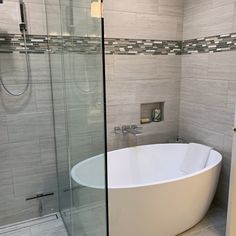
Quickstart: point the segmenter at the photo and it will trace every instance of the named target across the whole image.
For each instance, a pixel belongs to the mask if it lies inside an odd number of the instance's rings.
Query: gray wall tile
[[[167,16],[165,15],[159,16],[148,14],[141,13],[136,15],[136,25],[135,29],[137,30],[136,33],[136,37],[138,38],[153,39],[161,39],[178,40],[182,39],[182,30],[180,33],[178,30],[178,18],[173,16]],[[156,30],[151,30],[154,29]]]
[[[121,1],[113,1],[112,4],[113,2],[112,8],[113,6],[113,10],[125,12],[144,13],[150,14],[154,14],[158,15],[159,7],[159,1],[147,0],[130,0],[129,2]]]
[[[232,127],[234,119],[235,91],[235,69],[236,55],[234,51],[229,52],[195,54],[182,56],[182,75],[180,101],[180,115],[179,130],[180,136],[188,141],[193,141],[203,143],[211,146],[215,148],[223,154],[223,166],[219,185],[216,198],[223,205],[227,205],[230,165],[232,145]],[[217,35],[234,32],[235,10],[235,1],[229,0],[224,1],[220,0],[211,0],[203,1],[185,0],[184,7],[184,27],[183,38],[188,39]]]
[[[51,35],[61,35],[62,31],[61,30],[61,25],[60,8],[59,4],[54,4],[50,3],[53,1],[49,0],[46,0],[46,6],[47,24],[48,34]],[[40,1],[42,0],[38,0]],[[58,0],[54,0],[56,1]]]
[[[0,143],[7,143],[8,141],[8,134],[7,125],[7,121],[6,116],[2,116],[1,114],[0,119],[0,132],[1,134],[0,139]]]
[[[42,4],[37,4],[33,3],[29,2],[31,3],[26,3],[27,16],[27,20],[29,28],[29,32],[30,34],[39,35],[45,35],[47,34],[46,17],[45,6]]]
[[[128,2],[120,1],[109,1],[105,5],[105,36],[111,38],[129,38],[152,39],[164,39],[175,40],[182,39],[183,8],[183,0],[167,1],[160,1],[150,0],[146,1],[142,0],[133,0]]]
[[[185,0],[184,23],[184,28],[183,39],[191,39],[195,38],[221,34],[228,33],[232,32],[233,28],[234,6],[234,2],[232,1],[217,1],[213,1],[209,0],[205,1],[199,1]]]
[[[130,12],[122,12],[107,10],[104,12],[105,26],[105,37],[116,38],[136,38],[136,13]]]
[[[17,2],[5,1],[4,4],[1,4],[0,9],[0,25],[1,25],[0,29],[0,33],[7,33],[9,34],[20,33],[19,26],[20,20],[19,3]]]
[[[172,1],[174,0],[159,0],[159,14],[163,15],[167,15],[176,16],[182,17],[184,13],[184,0]]]

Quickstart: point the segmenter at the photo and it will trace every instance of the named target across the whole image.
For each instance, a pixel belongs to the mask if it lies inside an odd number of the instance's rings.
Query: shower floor
[[[20,223],[10,225],[3,227],[0,228],[0,236],[67,236],[67,233],[65,229],[64,225],[60,216],[60,214],[54,214],[52,215],[51,215],[35,219],[34,219]]]

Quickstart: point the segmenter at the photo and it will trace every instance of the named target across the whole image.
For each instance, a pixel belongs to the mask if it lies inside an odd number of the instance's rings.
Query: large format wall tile
[[[184,0],[172,1],[174,0],[159,0],[159,13],[160,15],[175,16],[179,16],[181,19],[184,13]]]
[[[113,1],[113,9],[117,11],[130,12],[140,13],[155,14],[157,15],[159,10],[159,1],[147,0],[131,0],[125,3],[124,1]]]
[[[159,16],[148,14],[141,13],[136,15],[136,37],[138,38],[151,39],[161,39],[178,40],[182,39],[182,32],[183,31],[179,30],[178,24],[179,22],[179,18],[171,16],[167,16],[165,15]],[[154,29],[156,30],[151,30]]]
[[[31,34],[38,35],[45,35],[47,34],[46,17],[45,6],[41,4],[29,3],[26,4],[27,16],[27,21],[29,29],[29,33]]]
[[[13,33],[20,33],[19,27],[20,19],[19,2],[4,1],[4,4],[1,4],[0,7],[0,33],[10,34]]]
[[[8,141],[8,137],[7,124],[7,120],[5,115],[0,115],[0,134],[1,132],[0,139],[0,143],[7,143]]]
[[[153,39],[178,40],[182,39],[183,8],[183,0],[167,1],[147,0],[149,1],[139,0],[133,0],[128,2],[122,1],[112,1],[108,0],[110,1],[105,2],[105,36],[111,38],[130,38]]]
[[[209,1],[211,0],[203,1],[199,1],[185,0],[184,24],[183,22],[184,28],[183,37],[185,40],[188,39],[199,38],[213,35],[217,35],[227,33],[231,33],[233,30],[234,8],[234,2],[232,1],[217,1]]]
[[[236,69],[235,65],[236,61],[236,52],[234,51],[230,52],[223,52],[219,54],[218,53],[212,54],[209,55],[209,60],[208,65],[209,63],[208,70],[208,75],[209,79],[214,80],[234,81],[235,81]]]
[[[136,13],[130,12],[124,12],[112,11],[108,10],[104,12],[105,24],[105,37],[118,38],[135,38],[136,36]]]

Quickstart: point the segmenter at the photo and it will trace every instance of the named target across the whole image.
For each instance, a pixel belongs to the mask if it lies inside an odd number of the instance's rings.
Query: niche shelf
[[[152,103],[147,103],[141,104],[141,111],[140,120],[140,124],[145,124],[156,123],[160,122],[164,120],[164,102],[154,102]],[[160,119],[157,120],[159,121],[153,121],[153,111],[156,109],[160,110]]]

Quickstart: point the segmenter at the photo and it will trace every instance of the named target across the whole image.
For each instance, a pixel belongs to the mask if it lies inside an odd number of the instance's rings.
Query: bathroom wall
[[[34,36],[28,37],[28,45],[31,49],[30,58],[31,76],[29,89],[24,95],[17,97],[13,97],[9,95],[1,88],[0,97],[0,175],[1,182],[0,189],[0,226],[7,224],[16,222],[39,216],[39,204],[38,200],[26,201],[25,198],[37,193],[54,192],[54,196],[45,198],[44,201],[45,206],[43,214],[47,214],[58,210],[57,203],[57,187],[54,142],[52,108],[49,66],[48,55],[36,50],[37,44],[43,43],[47,34],[45,8],[42,1],[36,1],[26,0],[27,15],[28,21],[28,33]],[[15,93],[21,92],[26,85],[27,72],[24,53],[20,53],[22,39],[18,38],[20,20],[19,5],[19,1],[7,0],[0,4],[0,75],[8,88]],[[55,25],[54,32],[61,25]]]
[[[179,99],[181,64],[180,47],[179,43],[182,38],[183,10],[183,0],[141,0],[123,1],[105,0],[105,22],[106,64],[107,104],[108,140],[108,149],[111,150],[132,145],[139,145],[149,143],[166,142],[171,139],[176,138],[178,133]],[[164,116],[164,121],[158,123],[154,123],[143,125],[143,135],[138,137],[128,135],[124,137],[121,135],[115,135],[113,131],[114,127],[126,124],[135,124],[140,125],[140,104],[154,102],[165,101]]]
[[[222,173],[217,196],[217,200],[226,206],[227,202],[232,142],[232,128],[234,117],[234,106],[236,99],[236,52],[234,51],[234,34],[228,34],[236,32],[236,24],[235,20],[236,8],[236,2],[231,0],[205,0],[203,1],[185,0],[184,5],[183,40],[185,40],[183,44],[184,55],[182,57],[182,67],[180,105],[180,116],[179,131],[180,137],[189,141],[193,141],[209,145],[220,151],[224,155]]]

